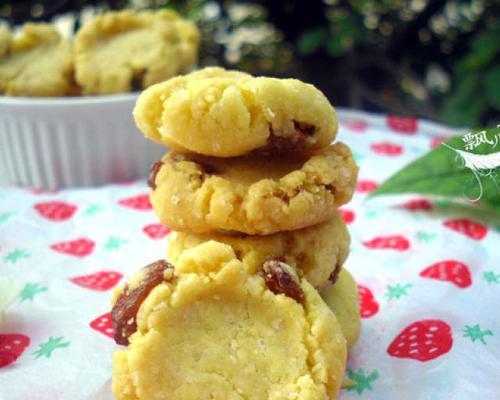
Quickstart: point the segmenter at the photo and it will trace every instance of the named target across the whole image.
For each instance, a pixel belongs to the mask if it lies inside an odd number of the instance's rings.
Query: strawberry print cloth
[[[379,116],[350,111],[340,111],[340,139],[350,144],[361,169],[355,199],[341,210],[352,236],[351,254],[346,265],[358,281],[363,322],[361,338],[351,352],[346,375],[352,384],[341,391],[340,399],[407,400],[474,399],[489,400],[500,399],[500,234],[492,215],[471,212],[447,200],[406,195],[369,200],[366,196],[394,172],[437,145],[445,137],[459,132],[428,122],[393,116]],[[110,391],[111,359],[114,348],[109,314],[111,292],[128,274],[165,255],[165,241],[171,231],[159,223],[152,212],[145,181],[103,187],[47,192],[16,188],[0,188],[0,276],[17,279],[23,288],[0,322],[0,400],[96,400],[113,399]]]

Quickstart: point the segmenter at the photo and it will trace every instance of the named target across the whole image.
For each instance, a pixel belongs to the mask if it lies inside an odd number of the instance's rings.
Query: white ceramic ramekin
[[[136,93],[100,96],[57,98],[30,98],[0,97],[0,181],[4,184],[16,184],[35,188],[52,189],[76,186],[92,186],[106,183],[133,180],[147,175],[150,164],[161,157],[167,149],[144,138],[135,126],[132,116],[132,111],[137,97]]]

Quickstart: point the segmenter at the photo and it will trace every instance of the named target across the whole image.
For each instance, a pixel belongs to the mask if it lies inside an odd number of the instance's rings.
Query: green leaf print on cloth
[[[36,283],[27,283],[22,290],[19,296],[20,300],[21,303],[27,300],[33,301],[36,295],[47,291],[47,288],[40,285]]]
[[[356,372],[350,369],[347,370],[347,375],[348,379],[352,380],[353,384],[345,389],[348,391],[355,391],[359,394],[361,394],[366,390],[373,390],[372,383],[379,378],[379,374],[377,370],[373,370],[370,374],[366,374],[363,368],[361,368]]]
[[[35,355],[35,359],[38,359],[42,357],[51,358],[52,354],[56,349],[68,347],[70,344],[70,342],[64,342],[64,337],[62,336],[57,338],[49,337],[48,341],[39,345],[39,349],[31,354]]]
[[[9,262],[15,264],[18,260],[30,257],[30,253],[22,249],[16,249],[6,254],[3,259],[5,263]]]
[[[488,271],[483,273],[483,279],[489,283],[500,283],[500,274],[497,274],[493,271]]]
[[[471,326],[466,325],[463,330],[463,337],[466,338],[470,338],[473,343],[477,340],[478,340],[483,344],[487,344],[484,337],[487,336],[493,336],[493,332],[490,330],[481,330],[480,326],[481,325],[478,324]]]
[[[15,215],[15,213],[11,212],[6,213],[0,214],[0,224],[7,222],[11,217]]]
[[[408,296],[407,290],[413,286],[412,284],[408,284],[402,285],[398,283],[395,286],[387,285],[387,292],[385,296],[390,300],[394,299],[398,299],[404,296]]]
[[[105,250],[110,251],[116,250],[120,249],[122,245],[127,244],[128,240],[113,236],[110,236],[107,242],[106,242],[104,246]]]

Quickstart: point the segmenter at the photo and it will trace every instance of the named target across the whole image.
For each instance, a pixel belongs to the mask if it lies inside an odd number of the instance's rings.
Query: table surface
[[[341,393],[340,399],[474,399],[491,400],[500,398],[500,237],[498,227],[488,225],[488,216],[464,214],[464,210],[448,201],[425,199],[420,196],[397,196],[368,201],[367,194],[381,182],[407,163],[425,153],[443,137],[456,133],[450,128],[412,119],[375,115],[345,110],[339,112],[340,130],[339,138],[350,145],[361,168],[355,197],[342,211],[352,236],[351,254],[346,265],[358,281],[362,295],[363,334],[350,355],[347,374],[355,384]],[[0,353],[8,334],[21,334],[29,343],[15,362],[0,369],[0,400],[91,400],[105,398],[108,391],[114,342],[110,337],[109,315],[111,290],[121,279],[147,263],[164,257],[169,229],[158,224],[148,199],[145,181],[131,183],[94,188],[46,192],[15,188],[0,188],[0,275],[19,279],[24,287],[21,294],[8,310],[0,329]]]

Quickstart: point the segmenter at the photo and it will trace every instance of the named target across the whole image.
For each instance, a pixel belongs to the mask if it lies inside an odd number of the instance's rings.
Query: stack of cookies
[[[335,111],[323,94],[313,86],[293,79],[256,78],[244,73],[216,68],[207,68],[151,86],[139,96],[134,113],[137,125],[146,136],[172,149],[152,169],[149,182],[153,207],[161,222],[177,231],[170,240],[167,257],[144,268],[116,293],[112,314],[116,341],[129,347],[114,354],[113,391],[118,399],[335,399],[342,383],[348,350],[358,338],[360,327],[356,285],[352,277],[342,266],[348,255],[350,236],[336,208],[351,200],[358,170],[348,147],[342,143],[331,144],[338,132]]]

